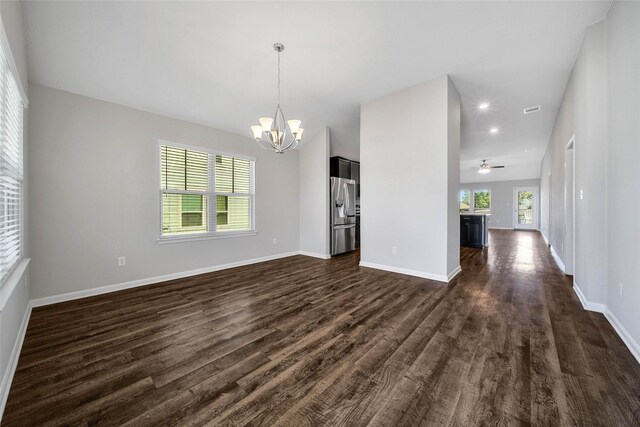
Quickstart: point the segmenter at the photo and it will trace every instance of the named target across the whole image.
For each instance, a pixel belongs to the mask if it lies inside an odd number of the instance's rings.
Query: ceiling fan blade
[[[506,167],[502,165],[500,166],[491,166],[489,167],[493,169],[498,168],[504,168]]]

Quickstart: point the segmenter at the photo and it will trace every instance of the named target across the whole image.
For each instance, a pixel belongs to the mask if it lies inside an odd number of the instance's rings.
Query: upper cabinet
[[[353,179],[359,182],[359,163],[342,157],[335,156],[330,158],[330,176],[348,179]]]
[[[337,177],[342,178],[351,179],[351,162],[347,159],[339,157],[330,157],[330,177]]]
[[[360,172],[359,170],[360,166],[358,162],[350,162],[350,176],[353,181],[354,179],[358,185],[360,182]]]

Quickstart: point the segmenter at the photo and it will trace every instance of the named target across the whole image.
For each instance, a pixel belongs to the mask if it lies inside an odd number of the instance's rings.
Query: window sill
[[[31,259],[29,258],[24,258],[20,261],[19,261],[13,270],[8,276],[6,281],[0,285],[0,312],[2,312],[5,304],[8,300],[12,294],[15,288],[24,275],[29,263]]]
[[[194,241],[223,239],[239,237],[244,237],[258,235],[258,232],[254,230],[253,231],[233,232],[213,234],[204,234],[188,236],[166,237],[162,237],[157,239],[157,244],[163,244]]]

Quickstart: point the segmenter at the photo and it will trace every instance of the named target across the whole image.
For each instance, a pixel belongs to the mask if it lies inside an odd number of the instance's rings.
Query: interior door
[[[538,229],[538,187],[521,187],[519,188],[514,188],[514,229],[527,229],[534,230]]]

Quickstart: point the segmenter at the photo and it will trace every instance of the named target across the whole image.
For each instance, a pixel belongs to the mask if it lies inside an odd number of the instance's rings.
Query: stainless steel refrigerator
[[[330,223],[331,245],[331,255],[335,255],[355,250],[356,238],[356,184],[355,180],[334,177],[330,177]]]

